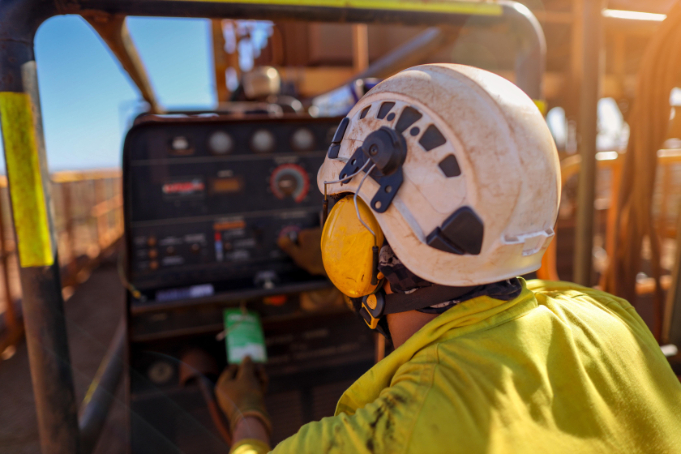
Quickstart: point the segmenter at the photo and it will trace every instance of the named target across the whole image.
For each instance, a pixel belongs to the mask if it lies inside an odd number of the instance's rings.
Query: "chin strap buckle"
[[[385,294],[381,291],[375,293],[362,298],[362,305],[360,313],[367,325],[372,329],[376,329],[381,318],[382,318],[385,307]]]

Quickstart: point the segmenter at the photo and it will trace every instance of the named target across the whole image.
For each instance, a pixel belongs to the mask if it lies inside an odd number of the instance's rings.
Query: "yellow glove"
[[[239,421],[245,417],[255,417],[261,421],[269,436],[272,430],[270,420],[264,402],[264,397],[268,380],[263,367],[253,363],[250,357],[245,357],[239,366],[232,365],[225,369],[219,378],[214,391],[220,407],[229,420],[232,434]]]
[[[278,246],[291,257],[298,266],[304,269],[311,274],[327,276],[323,264],[321,250],[321,242],[322,228],[302,229],[298,234],[298,245],[287,236],[283,236],[278,239]]]

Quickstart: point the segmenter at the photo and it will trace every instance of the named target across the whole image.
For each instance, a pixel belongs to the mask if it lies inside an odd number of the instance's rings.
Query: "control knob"
[[[277,167],[272,173],[270,177],[270,187],[273,194],[279,199],[292,198],[298,203],[305,199],[309,191],[310,184],[308,175],[304,168],[296,164],[284,164]]]

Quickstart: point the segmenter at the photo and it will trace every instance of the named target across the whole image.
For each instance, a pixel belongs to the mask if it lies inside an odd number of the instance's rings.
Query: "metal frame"
[[[364,23],[373,22],[427,25],[457,25],[470,24],[483,27],[507,24],[519,43],[516,59],[516,84],[535,100],[541,100],[546,46],[543,33],[536,19],[526,7],[510,1],[484,2],[468,1],[432,2],[377,0],[370,3],[378,6],[367,9],[360,0],[318,0],[313,7],[312,1],[274,0],[191,1],[160,0],[3,0],[0,4],[0,115],[14,219],[14,227],[18,240],[25,326],[41,443],[43,453],[87,453],[95,446],[90,431],[80,435],[64,316],[54,228],[51,208],[34,49],[34,36],[41,23],[55,15],[78,14],[87,18],[106,38],[153,110],[159,110],[139,60],[129,47],[122,15],[275,20],[291,20]],[[82,414],[93,414],[92,410],[84,409]]]

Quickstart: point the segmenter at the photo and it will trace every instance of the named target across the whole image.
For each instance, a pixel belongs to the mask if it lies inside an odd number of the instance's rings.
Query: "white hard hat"
[[[492,73],[476,68],[451,64],[430,64],[407,69],[380,83],[362,98],[343,121],[318,175],[318,188],[324,193],[324,182],[335,181],[377,165],[361,186],[362,171],[348,182],[327,184],[326,191],[329,195],[352,194],[360,187],[359,196],[369,206],[393,251],[410,271],[427,281],[446,286],[466,286],[490,283],[535,271],[540,267],[543,254],[553,236],[560,195],[560,166],[554,142],[542,115],[532,100],[514,84]]]

